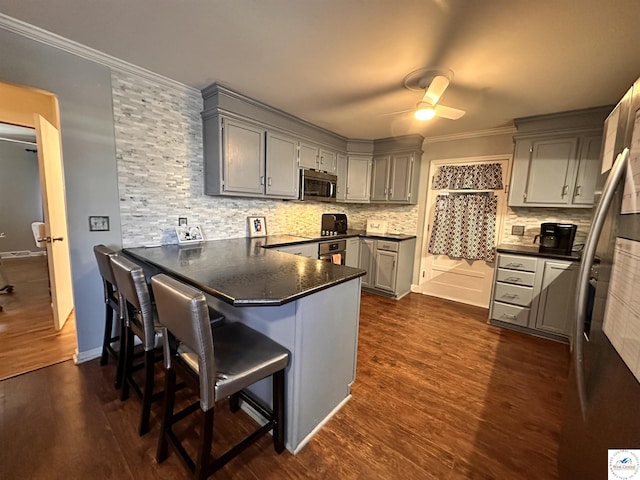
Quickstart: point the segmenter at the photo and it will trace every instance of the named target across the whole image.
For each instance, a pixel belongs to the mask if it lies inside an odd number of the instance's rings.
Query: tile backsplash
[[[320,230],[322,213],[347,213],[350,229],[365,229],[367,217],[388,220],[390,230],[408,234],[417,234],[418,206],[408,205],[331,204],[233,197],[214,197],[203,194],[203,149],[201,112],[202,98],[198,92],[174,91],[145,79],[121,72],[112,71],[112,85],[122,236],[123,247],[177,242],[174,227],[178,225],[178,217],[187,217],[189,225],[200,225],[207,240],[248,236],[247,216],[262,216],[266,218],[267,234],[315,232]]]
[[[591,225],[592,210],[588,208],[582,209],[546,208],[536,208],[508,207],[504,225],[503,235],[501,243],[505,244],[528,245],[533,245],[534,236],[540,234],[540,223],[553,222],[576,224],[577,230],[574,245],[579,244],[583,244],[585,240]],[[513,235],[511,233],[513,225],[521,225],[525,227],[523,236]]]

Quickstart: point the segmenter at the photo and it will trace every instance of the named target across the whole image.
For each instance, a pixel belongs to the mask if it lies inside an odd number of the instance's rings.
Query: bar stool
[[[142,267],[122,256],[110,256],[111,263],[118,290],[120,307],[123,312],[124,320],[122,335],[123,341],[122,352],[123,362],[121,400],[127,400],[130,386],[142,400],[142,408],[138,432],[141,436],[148,432],[151,407],[152,402],[163,397],[161,392],[154,394],[154,362],[163,358],[155,353],[160,353],[161,339],[159,333],[156,329],[156,315]],[[137,384],[133,376],[133,372],[138,369],[134,364],[134,345],[136,337],[140,339],[144,350],[144,358],[142,366],[144,370],[144,380],[142,385]]]
[[[114,276],[110,258],[118,253],[112,250],[101,244],[93,248],[99,271],[103,282],[104,298],[106,314],[100,365],[106,365],[110,355],[116,359],[117,363],[117,367],[115,381],[115,387],[120,388],[122,381],[122,373],[124,356],[120,354],[123,344],[120,340],[123,329],[123,316],[119,306],[119,301],[115,277]],[[113,326],[114,316],[117,323],[116,333],[114,335]],[[119,351],[115,349],[113,344],[120,341]]]
[[[274,448],[278,454],[284,450],[285,438],[285,397],[284,372],[289,360],[289,352],[274,341],[254,330],[239,323],[228,323],[212,330],[207,317],[207,303],[203,293],[164,274],[153,276],[151,282],[158,311],[158,319],[163,332],[165,379],[164,411],[156,458],[159,463],[165,460],[169,442],[176,451],[195,479],[204,479],[227,463],[263,435],[273,430]],[[237,411],[240,399],[246,402],[262,415],[266,423],[219,457],[212,458],[212,445],[215,401],[231,396],[232,411]],[[199,409],[203,411],[202,422],[195,461],[189,454],[173,430],[173,425]],[[188,384],[199,390],[199,401],[174,414],[176,374]],[[258,381],[272,376],[273,386],[273,408],[269,409],[243,389]]]

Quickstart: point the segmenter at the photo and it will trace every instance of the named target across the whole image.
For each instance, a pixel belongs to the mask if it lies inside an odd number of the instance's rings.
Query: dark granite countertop
[[[515,245],[507,244],[500,244],[496,250],[500,253],[510,253],[544,258],[557,259],[569,261],[580,261],[581,257],[581,252],[573,252],[571,255],[539,252],[538,246]]]
[[[235,306],[275,306],[282,305],[341,283],[363,276],[367,272],[357,268],[348,267],[262,248],[274,241],[298,241],[294,236],[272,236],[274,237],[242,238],[210,241],[192,245],[169,245],[150,247],[127,248],[122,251],[128,255],[195,286],[205,292]]]

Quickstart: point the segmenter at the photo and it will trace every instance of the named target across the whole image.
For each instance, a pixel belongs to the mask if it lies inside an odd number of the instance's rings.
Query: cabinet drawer
[[[514,324],[520,326],[527,327],[529,317],[530,309],[525,307],[521,307],[505,304],[498,302],[494,302],[492,310],[492,319]]]
[[[501,268],[534,272],[536,271],[537,258],[533,257],[527,257],[510,255],[506,255],[500,254],[499,256],[498,267]]]
[[[398,242],[388,241],[378,240],[377,243],[377,249],[380,250],[390,251],[397,252],[399,247],[398,246]]]
[[[530,307],[533,295],[533,289],[534,288],[503,283],[496,283],[495,286],[494,299],[501,302]]]
[[[532,287],[534,285],[535,273],[531,272],[516,271],[507,269],[498,268],[496,277],[497,281],[507,283],[515,284]]]

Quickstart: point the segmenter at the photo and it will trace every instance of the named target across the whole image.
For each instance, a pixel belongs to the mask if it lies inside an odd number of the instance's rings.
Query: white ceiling
[[[0,12],[198,89],[215,81],[246,95],[348,137],[367,139],[414,133],[435,136],[510,126],[513,118],[605,105],[615,103],[640,74],[640,1],[634,0],[82,0],[0,0]],[[419,68],[448,68],[455,74],[439,103],[468,111],[464,117],[456,121],[440,119],[419,123],[409,113],[390,115],[386,113],[413,108],[421,93],[403,88],[403,77]]]

